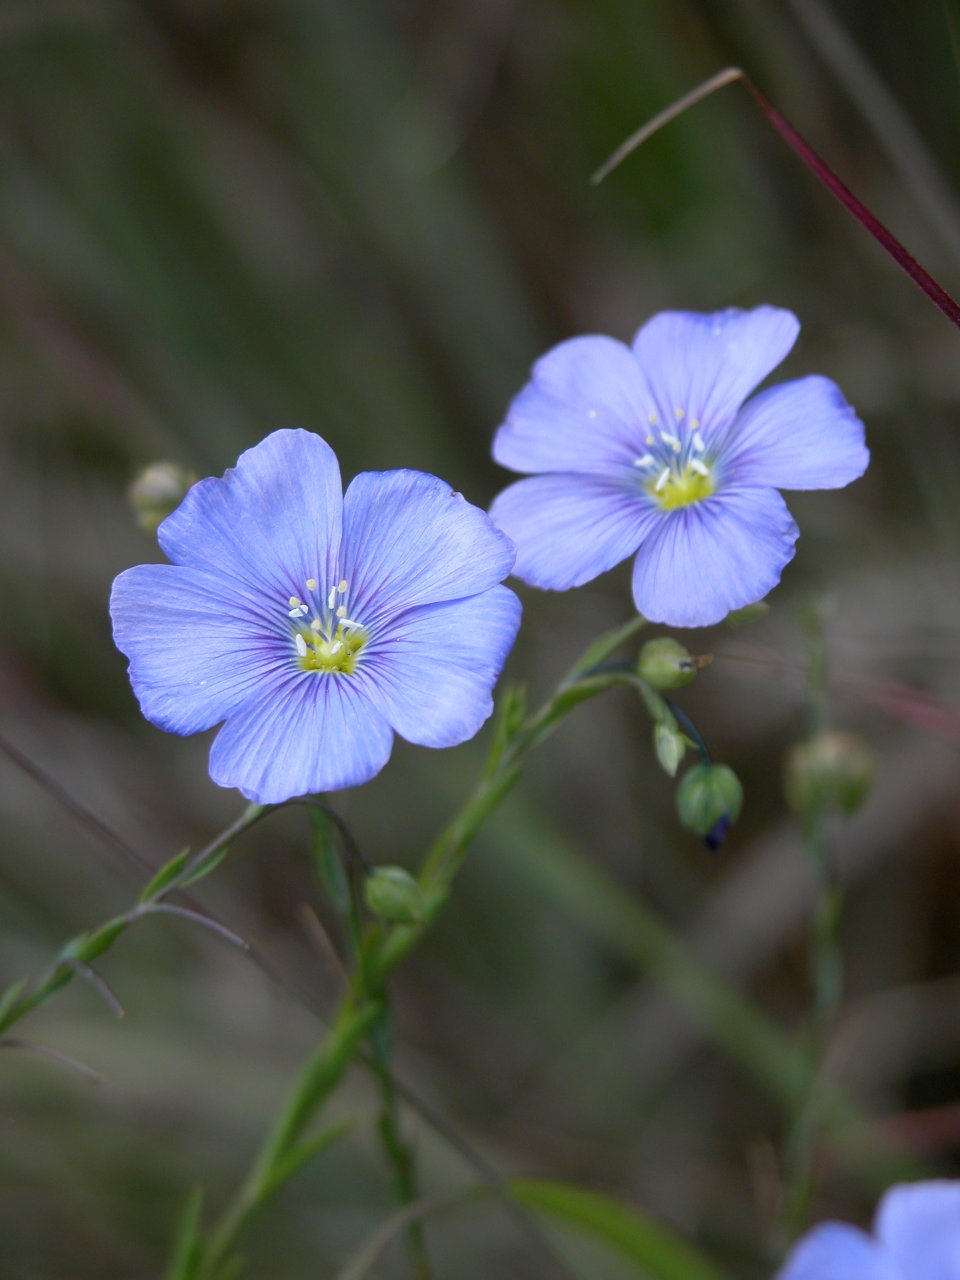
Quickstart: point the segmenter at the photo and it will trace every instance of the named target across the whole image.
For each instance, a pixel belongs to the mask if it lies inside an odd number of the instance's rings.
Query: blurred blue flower
[[[872,1236],[856,1228],[835,1221],[819,1225],[801,1239],[778,1274],[777,1280],[960,1280],[960,1181],[932,1181],[895,1186],[883,1196],[878,1208]]]
[[[535,365],[532,379],[514,400],[493,444],[494,457],[505,467],[531,475],[502,491],[491,508],[491,517],[518,546],[514,574],[535,587],[563,590],[585,583],[636,552],[632,591],[638,610],[650,620],[681,626],[708,625],[770,592],[793,553],[798,530],[778,490],[842,487],[863,473],[869,460],[862,425],[833,382],[813,376],[767,389],[743,404],[746,397],[789,353],[800,327],[788,311],[763,306],[752,311],[729,310],[712,314],[664,312],[641,328],[631,347],[604,336],[584,336],[559,344]]]
[[[212,780],[263,804],[353,786],[374,777],[390,756],[394,731],[414,744],[448,747],[473,737],[492,710],[491,690],[519,628],[520,601],[500,583],[511,569],[515,550],[484,513],[435,477],[408,470],[359,474],[343,495],[336,455],[319,436],[300,430],[278,431],[242,455],[234,469],[196,484],[158,530],[160,545],[173,564],[141,565],[118,575],[110,598],[116,644],[129,658],[130,679],[145,717],[168,731],[189,735],[225,721],[210,751]]]

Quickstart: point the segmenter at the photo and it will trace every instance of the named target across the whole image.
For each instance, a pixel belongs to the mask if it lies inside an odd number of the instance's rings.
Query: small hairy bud
[[[685,647],[671,637],[661,637],[646,642],[640,652],[637,663],[637,671],[640,677],[655,689],[660,690],[681,687],[694,679],[699,661],[692,657]]]
[[[787,753],[784,770],[785,793],[789,804],[798,814],[809,815],[830,811],[851,815],[859,809],[868,795],[874,777],[874,757],[866,745],[854,735],[837,731],[825,731],[804,742],[794,745]]]
[[[690,768],[679,783],[676,799],[678,815],[682,824],[714,845],[719,844],[729,824],[737,819],[742,807],[743,793],[741,784],[733,771],[726,765],[701,764]]]
[[[364,889],[366,903],[371,912],[389,923],[402,924],[423,923],[425,905],[422,892],[416,880],[405,869],[394,866],[384,866],[375,869],[365,880]]]
[[[196,475],[175,463],[162,461],[153,463],[143,469],[129,487],[128,499],[142,528],[149,532],[155,532],[160,523],[180,504],[190,487],[195,483]]]

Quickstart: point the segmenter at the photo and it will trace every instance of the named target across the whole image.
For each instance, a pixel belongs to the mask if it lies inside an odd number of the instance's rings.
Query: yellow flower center
[[[292,633],[297,664],[300,670],[349,675],[354,672],[361,652],[370,639],[369,633],[362,624],[348,616],[346,597],[348,585],[344,579],[331,589],[325,600],[317,594],[317,581],[312,578],[307,580],[307,602],[296,596],[290,596],[288,616],[293,622]]]
[[[696,418],[687,416],[682,406],[674,410],[676,429],[660,429],[656,413],[648,416],[649,429],[645,437],[646,451],[635,459],[633,464],[643,475],[642,485],[663,510],[671,511],[702,501],[713,494],[717,487],[714,464]]]
[[[681,469],[664,468],[656,479],[647,485],[647,490],[664,510],[674,510],[700,501],[712,495],[716,488],[716,483],[711,469],[703,464],[695,468],[691,462]]]

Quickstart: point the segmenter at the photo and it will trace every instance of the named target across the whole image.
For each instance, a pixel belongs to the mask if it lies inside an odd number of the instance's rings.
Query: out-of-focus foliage
[[[109,633],[105,599],[116,572],[159,554],[126,502],[130,480],[154,460],[215,473],[276,426],[310,426],[333,443],[347,471],[407,466],[435,472],[483,505],[505,479],[487,458],[490,436],[533,359],[552,342],[582,331],[628,337],[654,310],[776,303],[796,311],[805,330],[783,373],[832,376],[866,420],[875,464],[851,491],[791,498],[804,534],[768,617],[745,630],[698,633],[690,648],[717,658],[678,699],[746,786],[743,820],[717,856],[679,828],[642,711],[626,690],[589,705],[561,732],[481,839],[437,928],[396,984],[402,1076],[503,1172],[563,1179],[617,1195],[697,1241],[743,1280],[767,1275],[785,1115],[710,1039],[622,934],[597,928],[561,870],[571,847],[591,858],[789,1031],[809,1003],[803,943],[813,887],[780,786],[782,753],[805,733],[801,611],[811,595],[827,598],[831,718],[872,744],[878,783],[864,810],[835,834],[846,890],[847,1001],[829,1056],[853,1097],[930,1170],[949,1171],[960,1149],[960,863],[956,747],[960,732],[960,337],[799,165],[739,89],[728,89],[656,137],[597,189],[587,177],[633,127],[723,65],[739,63],[947,287],[960,281],[960,166],[955,145],[960,88],[950,5],[797,0],[5,0],[0,9],[0,535],[2,734],[137,852],[121,855],[9,758],[0,759],[0,986],[41,967],[67,936],[127,907],[154,867],[188,842],[198,848],[241,807],[206,778],[207,739],[170,739],[141,720]],[[234,1185],[339,987],[302,818],[287,814],[252,833],[203,887],[202,902],[254,944],[252,960],[180,920],[141,922],[103,962],[128,1014],[118,1024],[91,988],[77,984],[24,1027],[24,1035],[89,1064],[101,1086],[26,1052],[0,1055],[3,1118],[0,1272],[11,1280],[158,1276],[189,1188],[201,1181],[218,1204]],[[304,1173],[248,1238],[249,1274],[286,1280],[329,1275],[392,1208],[365,1078],[357,1074],[351,1098],[371,1118]],[[482,741],[442,755],[400,746],[384,775],[340,805],[372,862],[408,865],[452,810],[481,759]],[[594,633],[629,616],[626,569],[563,597],[523,591],[527,615],[510,671],[544,690]],[[442,1217],[430,1231],[440,1273],[462,1280],[547,1274],[502,1209],[479,1204]],[[429,1193],[475,1177],[425,1119],[409,1114]],[[877,1189],[834,1156],[820,1209],[865,1216]],[[590,1254],[592,1280],[624,1274]],[[403,1275],[400,1255],[386,1255],[381,1278]]]

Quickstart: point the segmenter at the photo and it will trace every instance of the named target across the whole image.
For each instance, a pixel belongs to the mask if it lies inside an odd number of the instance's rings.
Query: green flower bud
[[[735,629],[749,624],[769,614],[770,606],[764,601],[759,601],[732,611],[727,616],[725,620],[728,625]]]
[[[195,475],[179,465],[169,462],[156,462],[146,467],[137,477],[128,489],[128,499],[137,516],[139,525],[148,532],[155,532],[160,523],[174,510],[178,507],[188,490],[196,481]]]
[[[661,766],[669,776],[674,777],[685,754],[688,743],[684,735],[664,722],[654,723],[653,732],[655,753]]]
[[[851,815],[859,809],[868,795],[874,777],[874,756],[860,739],[850,734],[836,731],[826,731],[790,748],[785,760],[784,777],[785,792],[789,804],[798,813],[808,816],[830,811]]]
[[[743,793],[741,784],[732,770],[727,765],[709,765],[700,763],[688,770],[679,784],[676,799],[678,814],[682,825],[708,839],[719,824],[727,825],[737,819],[742,807]]]
[[[364,881],[364,891],[366,903],[371,912],[387,922],[397,924],[423,923],[425,907],[424,897],[417,881],[405,869],[395,866],[377,867]]]
[[[693,658],[685,647],[671,637],[662,637],[646,642],[640,652],[637,663],[637,671],[640,677],[656,690],[676,688],[688,684],[694,677],[699,664],[697,659]]]

